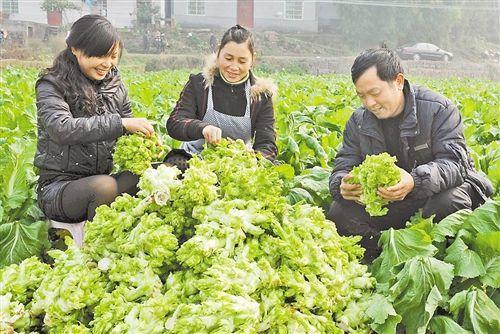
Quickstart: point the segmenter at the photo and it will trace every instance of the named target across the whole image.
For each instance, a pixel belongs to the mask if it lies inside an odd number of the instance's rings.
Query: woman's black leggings
[[[138,192],[137,184],[139,180],[139,176],[127,171],[117,174],[111,175],[96,175],[83,178],[69,182],[64,189],[62,195],[62,209],[67,217],[75,221],[92,220],[95,215],[95,211],[98,206],[112,203],[119,194],[127,193],[133,196]]]

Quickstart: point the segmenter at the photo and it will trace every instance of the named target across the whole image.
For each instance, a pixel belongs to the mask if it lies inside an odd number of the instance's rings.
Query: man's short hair
[[[404,73],[404,71],[399,58],[394,52],[386,48],[381,48],[377,49],[368,49],[359,54],[356,58],[351,68],[351,77],[354,84],[356,83],[359,78],[365,71],[374,66],[376,66],[378,76],[381,80],[389,82],[395,79],[399,73]]]

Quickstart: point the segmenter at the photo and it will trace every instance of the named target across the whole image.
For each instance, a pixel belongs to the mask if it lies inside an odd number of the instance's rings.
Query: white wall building
[[[204,27],[209,26],[217,26],[228,27],[237,23],[260,30],[303,31],[316,32],[321,29],[322,23],[329,24],[337,18],[336,4],[320,1],[266,0],[235,0],[231,1],[217,0],[193,0],[175,1],[165,0],[172,4],[172,16],[179,25]]]
[[[113,25],[120,28],[132,26],[135,19],[136,7],[136,0],[87,0],[87,2],[80,0],[72,0],[78,9],[65,11],[63,15],[63,24],[70,24],[80,17],[89,13],[99,14],[107,17]],[[42,0],[0,0],[0,10],[5,18],[8,14],[8,20],[19,21],[29,21],[39,23],[47,23],[47,13],[40,8]],[[154,0],[158,5],[163,6],[163,0]],[[92,3],[91,7],[87,3]]]
[[[303,31],[316,32],[324,27],[329,26],[338,18],[338,12],[335,4],[323,1],[267,0],[148,0],[160,8],[160,17],[165,23],[173,19],[182,26],[199,27],[228,27],[237,23],[260,30]],[[94,13],[104,15],[118,28],[129,27],[133,26],[136,18],[138,0],[72,0],[79,9],[66,11],[63,16],[63,24],[70,24],[83,14]],[[41,0],[0,0],[0,10],[3,18],[16,21],[30,21],[38,23],[47,23],[47,14],[40,8]]]

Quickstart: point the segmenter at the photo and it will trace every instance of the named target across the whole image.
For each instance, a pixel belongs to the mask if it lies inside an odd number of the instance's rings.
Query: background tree
[[[469,1],[460,0],[452,1],[440,1],[436,0],[423,2],[414,0],[399,1],[385,0],[378,0],[370,3],[356,4],[339,4],[339,12],[341,19],[339,23],[341,33],[352,48],[357,49],[379,45],[381,41],[385,41],[389,47],[394,47],[404,44],[412,44],[418,42],[429,42],[446,49],[457,44],[472,46],[479,40],[486,40],[496,44],[500,40],[498,15],[499,11],[499,3],[494,1],[485,1],[475,4]]]
[[[74,9],[78,9],[78,8],[74,2],[70,0],[43,0],[40,6],[42,10],[46,11],[47,12],[61,12],[61,13],[67,10]]]
[[[159,15],[160,10],[159,6],[153,4],[151,0],[138,0],[137,3],[136,20],[136,24],[139,29],[144,31],[156,24],[160,18],[160,13]]]

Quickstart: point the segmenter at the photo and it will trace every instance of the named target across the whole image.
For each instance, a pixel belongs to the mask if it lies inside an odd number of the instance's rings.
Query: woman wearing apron
[[[276,88],[270,81],[255,77],[251,70],[255,60],[254,41],[251,32],[240,26],[236,25],[225,32],[216,54],[208,57],[202,73],[195,75],[191,75],[181,94],[179,99],[167,122],[167,130],[172,138],[183,141],[181,149],[170,152],[165,161],[178,166],[183,172],[187,167],[187,160],[194,154],[198,154],[202,151],[204,142],[216,144],[223,138],[240,139],[247,143],[254,151],[259,152],[267,159],[274,160],[277,154],[274,112],[271,98]]]

